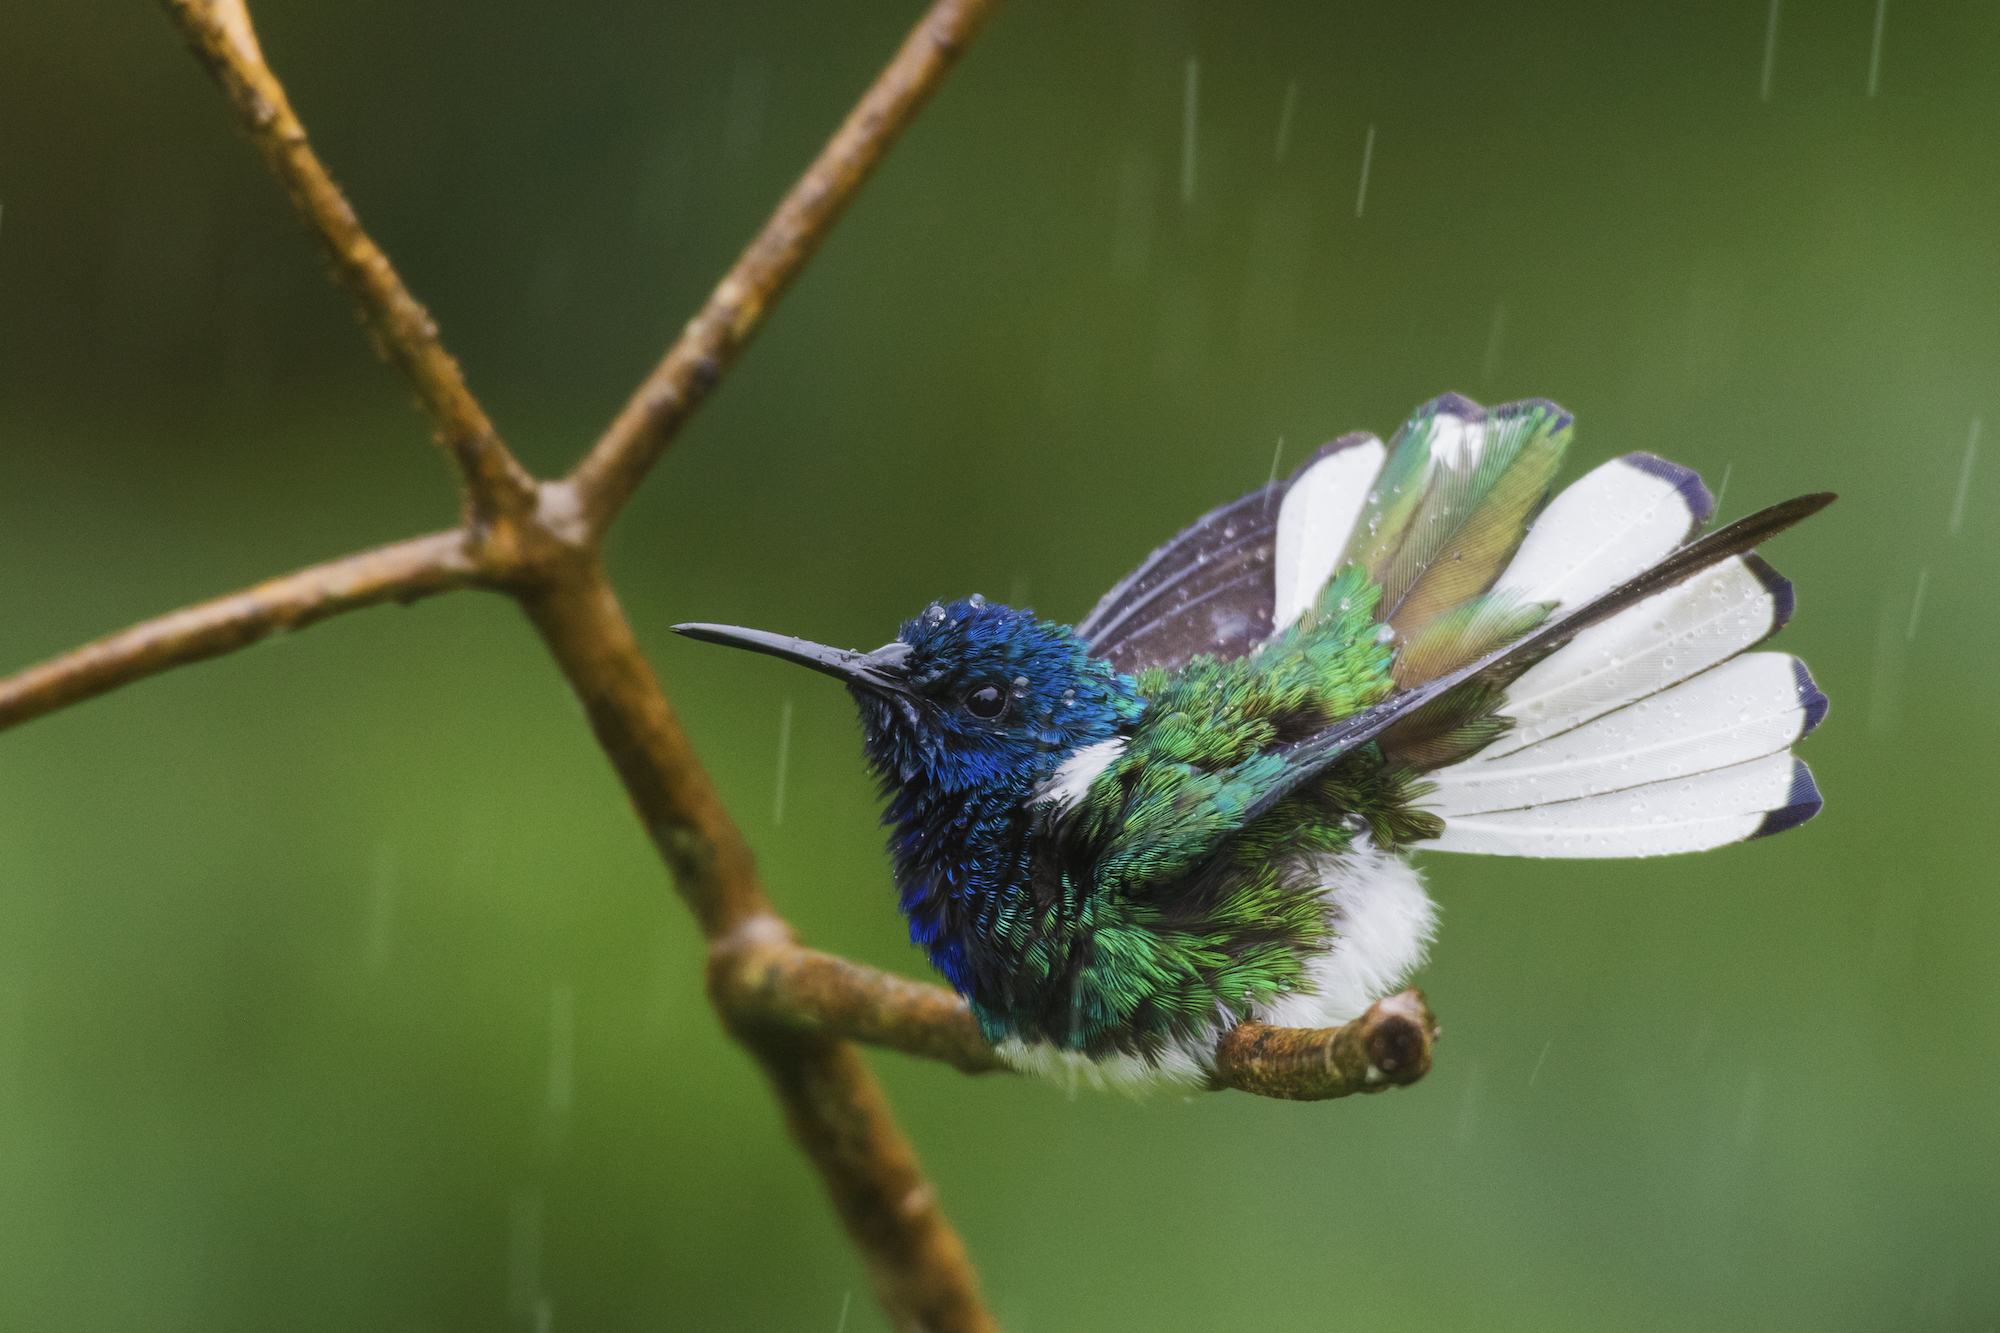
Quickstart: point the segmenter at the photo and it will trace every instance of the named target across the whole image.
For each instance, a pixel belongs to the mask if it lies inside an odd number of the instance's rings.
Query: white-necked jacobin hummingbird
[[[747,629],[686,623],[680,633],[776,655],[843,679],[861,710],[866,756],[884,786],[894,874],[912,937],[961,995],[1003,1057],[1024,1070],[1123,1086],[1201,1084],[1218,1035],[1243,1019],[1314,1028],[1353,1019],[1423,962],[1435,912],[1406,853],[1419,849],[1541,857],[1628,857],[1695,851],[1794,828],[1818,812],[1822,798],[1790,746],[1820,723],[1828,704],[1796,657],[1751,650],[1789,620],[1792,589],[1752,548],[1834,499],[1804,495],[1701,536],[1714,504],[1696,473],[1644,452],[1612,460],[1548,499],[1571,432],[1571,415],[1542,399],[1487,409],[1450,394],[1420,407],[1389,444],[1355,433],[1324,446],[1290,475],[1209,513],[1152,554],[1073,628],[976,597],[928,606],[883,647],[863,654]]]

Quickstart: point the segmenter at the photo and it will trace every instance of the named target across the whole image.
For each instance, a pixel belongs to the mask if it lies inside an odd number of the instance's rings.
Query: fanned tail
[[[1821,722],[1829,705],[1802,662],[1784,653],[1748,652],[1782,628],[1794,610],[1792,585],[1755,554],[1746,552],[1653,594],[1588,629],[1506,685],[1494,704],[1508,729],[1474,754],[1428,774],[1437,789],[1424,805],[1445,819],[1445,833],[1430,845],[1442,850],[1545,857],[1623,857],[1698,850],[1794,828],[1818,812],[1822,801],[1809,769],[1788,750]],[[1515,595],[1578,605],[1669,558],[1709,517],[1713,504],[1694,472],[1641,453],[1608,463],[1563,492],[1545,513],[1500,582]]]
[[[1317,603],[1332,574],[1354,567],[1383,590],[1376,612],[1384,642],[1395,643],[1395,694],[1432,691],[1373,737],[1385,759],[1436,784],[1424,806],[1445,821],[1436,849],[1533,856],[1639,856],[1705,848],[1796,827],[1821,808],[1816,783],[1788,748],[1818,725],[1828,706],[1803,664],[1786,654],[1748,652],[1783,626],[1793,610],[1791,585],[1744,545],[1723,560],[1682,549],[1704,529],[1714,505],[1696,473],[1643,452],[1610,461],[1548,500],[1571,428],[1568,413],[1539,399],[1486,410],[1455,394],[1421,406],[1394,438],[1380,472],[1355,487],[1372,439],[1344,438],[1295,474],[1278,525],[1275,627],[1309,634],[1323,614]],[[1573,637],[1548,626],[1618,589]],[[1506,670],[1468,667],[1498,653],[1512,663]],[[1539,637],[1548,647],[1502,653],[1510,644]],[[1821,496],[1786,518],[1785,524],[1826,502]]]

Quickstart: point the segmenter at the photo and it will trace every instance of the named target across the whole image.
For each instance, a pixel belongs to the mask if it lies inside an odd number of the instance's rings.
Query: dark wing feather
[[[1272,563],[1277,518],[1287,482],[1273,482],[1203,516],[1154,552],[1134,572],[1108,592],[1076,629],[1095,654],[1123,673],[1177,665],[1202,652],[1228,659],[1242,655],[1271,633],[1275,589]]]
[[[1274,567],[1277,526],[1286,495],[1297,479],[1324,457],[1374,437],[1358,433],[1345,436],[1318,449],[1282,480],[1274,481],[1202,516],[1152,553],[1137,569],[1106,593],[1076,629],[1095,655],[1127,674],[1153,667],[1172,669],[1203,653],[1225,661],[1244,655],[1271,635],[1276,597]]]

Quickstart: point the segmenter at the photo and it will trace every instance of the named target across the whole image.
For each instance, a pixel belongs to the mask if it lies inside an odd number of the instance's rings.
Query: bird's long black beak
[[[732,646],[775,656],[835,677],[848,684],[892,695],[910,695],[905,660],[911,651],[908,645],[896,641],[868,653],[834,648],[793,637],[739,627],[700,623],[673,625],[674,631],[698,640]]]

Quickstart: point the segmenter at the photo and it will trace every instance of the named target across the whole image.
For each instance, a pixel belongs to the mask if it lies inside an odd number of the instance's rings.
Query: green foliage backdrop
[[[1946,531],[1974,418],[2000,437],[2000,15],[1976,4],[1887,5],[1877,97],[1867,96],[1874,4],[1786,5],[1762,100],[1766,5],[1015,3],[982,39],[621,525],[609,554],[637,626],[787,912],[812,944],[924,976],[894,914],[848,703],[829,682],[671,639],[675,620],[725,620],[870,647],[930,596],[981,591],[1069,619],[1181,522],[1347,428],[1388,429],[1429,395],[1553,396],[1578,414],[1577,466],[1647,448],[1729,478],[1723,518],[1807,489],[1846,498],[1769,552],[1800,588],[1787,646],[1812,662],[1834,711],[1807,749],[1829,804],[1804,832],[1693,858],[1591,865],[1429,858],[1446,924],[1424,985],[1447,1030],[1430,1078],[1388,1098],[1299,1106],[1229,1094],[1139,1105],[875,1056],[1010,1329],[1987,1329],[2000,1315],[2000,897],[1994,893],[2000,438],[1972,473],[1958,536]],[[856,1264],[754,1072],[701,1001],[698,939],[555,671],[510,606],[477,594],[362,614],[0,735],[0,1325],[49,1329],[818,1329],[879,1327]],[[0,6],[0,661],[19,665],[173,605],[450,519],[450,478],[212,88],[154,6],[134,0]],[[531,467],[557,469],[603,424],[916,17],[909,4],[264,0],[259,27],[321,149]],[[1200,62],[1191,200],[1184,199],[1183,102],[1189,57]],[[780,708],[795,710],[783,822],[772,819]],[[1368,126],[1376,127],[1365,211],[1354,210]]]

